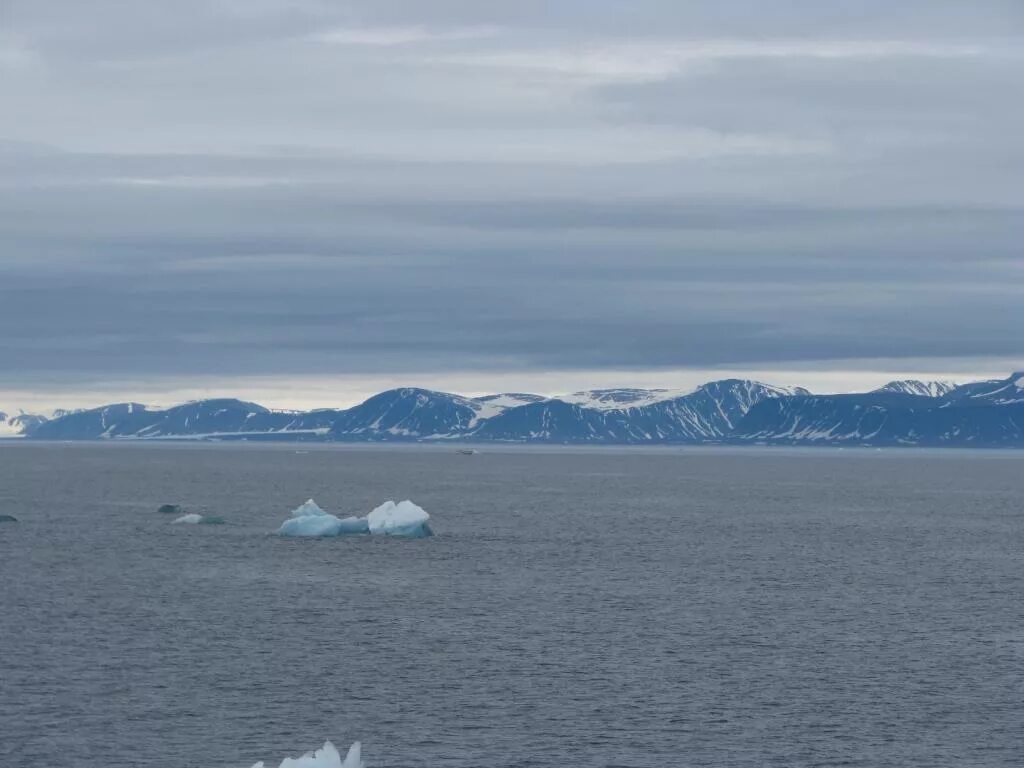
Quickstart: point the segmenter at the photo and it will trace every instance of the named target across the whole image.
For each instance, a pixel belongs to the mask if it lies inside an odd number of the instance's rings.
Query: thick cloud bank
[[[327,741],[321,749],[308,753],[298,758],[285,758],[280,764],[278,768],[366,768],[361,758],[361,747],[360,742],[355,742],[350,748],[344,760],[331,742]],[[255,764],[252,768],[268,768],[262,761]]]
[[[1022,351],[1008,329],[1019,323],[1024,144],[1024,4],[1017,0],[712,1],[592,0],[499,3],[464,0],[8,0],[0,17],[0,400],[53,396],[53,406],[78,405],[81,391],[109,387],[129,398],[144,383],[159,390],[278,376],[287,392],[299,377],[342,376],[361,392],[436,377],[603,374],[680,369],[848,369],[970,372],[1015,367]]]
[[[397,503],[388,501],[376,508],[365,517],[351,517],[341,518],[326,512],[310,499],[292,512],[291,517],[282,524],[277,532],[279,536],[306,538],[334,537],[343,535],[364,534],[388,535],[410,538],[422,538],[433,535],[428,523],[430,517],[423,509],[408,500]]]

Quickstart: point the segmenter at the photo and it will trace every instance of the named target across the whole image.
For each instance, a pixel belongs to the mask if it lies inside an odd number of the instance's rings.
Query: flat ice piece
[[[182,516],[174,520],[172,524],[197,524],[201,523],[203,519],[201,514],[191,513]]]
[[[202,524],[206,525],[217,524],[224,524],[223,518],[217,516],[207,515],[202,515],[195,513],[189,513],[174,520],[171,524]]]

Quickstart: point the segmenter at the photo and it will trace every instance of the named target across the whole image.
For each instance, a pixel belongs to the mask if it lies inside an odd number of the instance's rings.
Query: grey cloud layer
[[[0,385],[108,375],[334,373],[765,365],[781,360],[1018,357],[1024,233],[1024,102],[1016,96],[1023,71],[1024,16],[1018,3],[861,3],[856,14],[822,3],[543,2],[516,3],[280,0],[79,4],[8,2],[0,30],[0,342]]]

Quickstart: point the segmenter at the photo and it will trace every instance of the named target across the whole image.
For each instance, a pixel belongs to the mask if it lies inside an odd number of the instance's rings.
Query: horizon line
[[[429,386],[402,384],[369,389],[347,390],[351,396],[334,405],[324,405],[301,395],[302,405],[294,399],[295,387],[264,387],[262,393],[251,387],[211,387],[192,390],[171,389],[152,393],[157,396],[146,403],[147,397],[118,397],[107,391],[108,397],[101,397],[97,391],[92,397],[81,397],[90,403],[83,405],[56,405],[28,408],[13,402],[17,397],[5,396],[5,390],[0,389],[0,411],[10,416],[23,415],[49,415],[58,411],[79,412],[118,405],[137,405],[153,411],[164,411],[194,403],[215,400],[233,400],[250,403],[274,412],[297,413],[324,410],[347,410],[383,393],[404,389],[414,389],[472,399],[504,394],[529,394],[549,400],[557,400],[576,393],[628,389],[655,391],[679,390],[681,395],[691,393],[710,383],[732,380],[750,381],[787,388],[801,387],[816,395],[847,394],[870,392],[893,382],[912,380],[960,385],[978,381],[998,381],[1024,374],[1020,369],[1003,375],[967,374],[940,374],[917,372],[850,371],[777,371],[779,379],[788,379],[785,383],[760,375],[771,371],[754,371],[748,376],[735,371],[721,370],[718,374],[734,374],[708,378],[687,386],[665,386],[611,385],[543,391],[535,387],[467,388],[460,392],[457,387]],[[811,379],[860,379],[860,383],[834,389],[815,387],[792,379],[802,374]],[[52,403],[63,398],[58,395],[45,398]],[[291,400],[293,405],[284,405],[283,400]],[[326,396],[318,402],[328,401]],[[43,400],[37,396],[30,399]],[[248,389],[251,395],[243,394]]]

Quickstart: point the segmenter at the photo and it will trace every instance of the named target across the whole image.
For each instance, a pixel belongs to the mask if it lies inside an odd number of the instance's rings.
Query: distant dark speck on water
[[[0,514],[0,523],[11,522],[18,522],[17,518],[11,515],[5,514]]]

